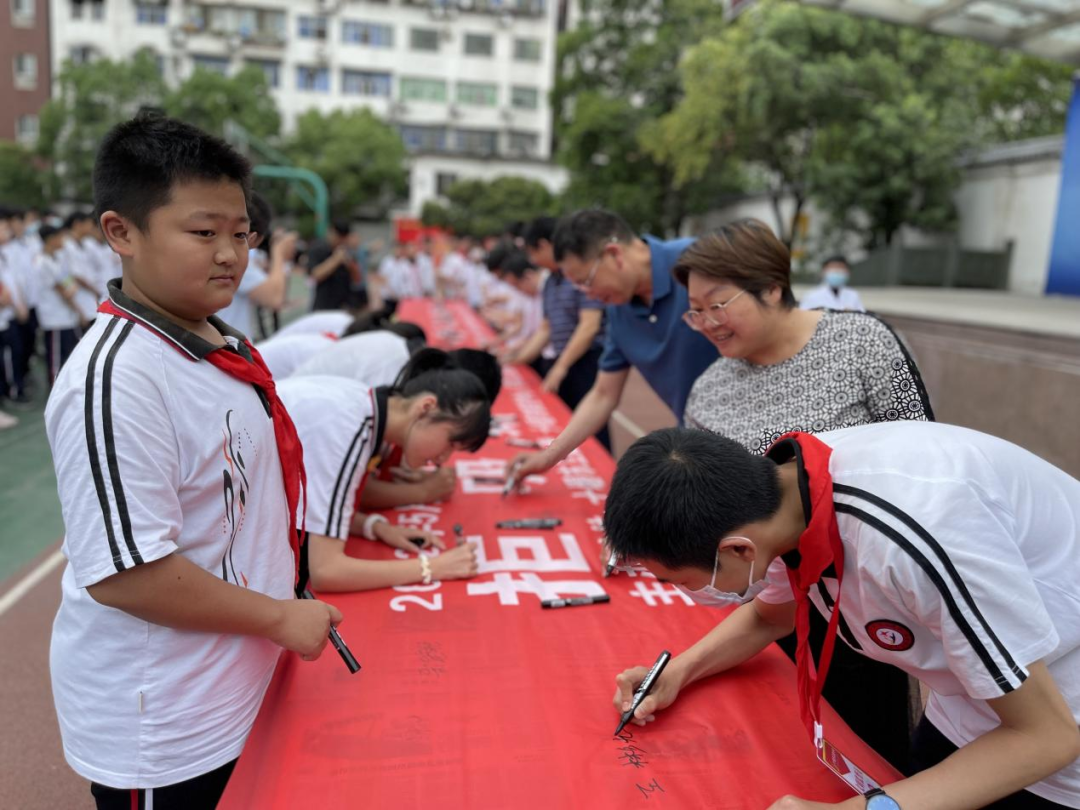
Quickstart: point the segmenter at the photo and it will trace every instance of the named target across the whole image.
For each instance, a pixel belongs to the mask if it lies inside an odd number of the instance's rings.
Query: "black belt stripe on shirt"
[[[112,388],[111,383],[112,369],[117,352],[135,326],[134,321],[127,321],[107,354],[102,373],[102,416],[106,455],[110,476],[114,491],[114,496],[126,546],[135,565],[143,564],[143,560],[134,540],[128,508],[121,481],[115,446],[112,416]]]
[[[997,685],[1006,693],[1013,691],[1015,688],[994,660],[990,652],[979,638],[958,606],[953,594],[941,574],[924,554],[897,530],[870,514],[857,507],[843,503],[834,503],[835,512],[850,515],[870,526],[895,543],[911,556],[937,588],[953,619]],[[1025,679],[1024,673],[1016,673],[1017,679],[1022,683]],[[833,491],[838,491],[835,483]]]
[[[943,548],[930,533],[909,515],[891,503],[872,493],[851,486],[834,484],[834,490],[846,494],[863,499],[877,506],[902,522],[920,538],[925,542],[946,569],[971,612],[978,620],[986,634],[997,648],[1007,667],[1022,681],[1025,675],[1008,650],[998,637],[979,609],[973,597],[959,573]]]
[[[838,620],[838,629],[841,636],[848,645],[854,650],[861,651],[861,647],[855,638],[844,618],[842,612]],[[823,581],[819,580],[817,584],[817,588],[820,596],[827,609],[831,612],[834,608],[834,601],[829,592],[827,587]],[[831,618],[826,615],[826,619]],[[835,569],[833,569],[835,575]]]
[[[365,431],[370,428],[371,420],[369,416],[364,421],[350,443],[337,477],[330,501],[325,532],[326,536],[337,537],[340,530],[340,526],[345,500],[349,495],[348,483],[359,459],[363,455],[364,442],[363,438]],[[337,511],[337,518],[335,522],[335,507]],[[356,454],[354,459],[354,450]]]
[[[94,413],[94,395],[95,369],[100,354],[120,319],[112,318],[105,328],[92,353],[88,364],[84,396],[84,425],[91,472],[102,513],[106,533],[114,566],[118,572],[125,570],[125,565],[115,537],[112,521],[112,516],[98,453]]]

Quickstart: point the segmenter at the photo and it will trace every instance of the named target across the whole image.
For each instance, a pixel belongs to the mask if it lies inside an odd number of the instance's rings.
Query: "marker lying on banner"
[[[329,638],[332,645],[337,651],[349,669],[350,673],[354,674],[359,671],[361,667],[354,657],[335,627],[331,626],[329,632]],[[309,589],[305,589],[303,593],[303,598],[313,600],[316,598]]]
[[[423,547],[425,542],[424,538],[420,537],[409,537],[408,540],[419,548]]]
[[[523,439],[512,437],[506,437],[505,442],[508,446],[520,448],[541,450],[545,448],[546,446],[535,440],[527,439]]]
[[[615,737],[620,733],[628,722],[632,719],[637,708],[650,692],[666,666],[671,657],[670,653],[665,650],[660,655],[635,692],[628,710],[622,714],[619,724],[614,734]]]
[[[531,518],[527,519],[521,519],[502,521],[496,523],[496,528],[509,529],[550,529],[560,526],[563,522],[558,518]]]
[[[455,536],[456,541],[456,545],[460,545],[465,542],[464,537],[463,531],[463,527],[459,524],[454,524],[453,528],[453,532]]]
[[[541,600],[541,606],[546,609],[588,605],[606,603],[610,602],[610,596],[606,594],[595,596],[591,596],[545,600]]]
[[[487,476],[473,476],[472,481],[478,484],[485,485],[502,485],[505,483],[505,479],[501,477]]]

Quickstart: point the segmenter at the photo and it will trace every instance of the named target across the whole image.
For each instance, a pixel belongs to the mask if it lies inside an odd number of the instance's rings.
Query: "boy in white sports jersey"
[[[62,602],[54,624],[50,658],[53,691],[67,761],[90,785],[99,809],[146,807],[181,810],[215,807],[250,730],[283,647],[310,659],[319,655],[340,612],[323,602],[295,599],[294,589],[304,584],[298,569],[303,463],[296,432],[259,357],[241,334],[211,315],[231,301],[248,262],[250,165],[228,145],[185,123],[158,117],[140,117],[115,127],[99,146],[93,178],[97,219],[124,268],[92,326],[56,380],[45,414],[66,530]]]
[[[776,801],[774,810],[815,810],[826,807],[925,810],[1080,808],[1080,481],[1008,442],[962,428],[934,423],[906,422],[862,426],[817,435],[788,433],[762,457],[753,456],[734,441],[706,432],[676,429],[658,431],[636,442],[620,462],[605,506],[605,527],[612,548],[625,565],[636,560],[702,605],[741,605],[698,643],[673,659],[634,717],[642,726],[674,701],[682,687],[738,665],[796,627],[799,635],[800,705],[805,726],[820,749],[830,737],[819,715],[820,685],[827,676],[829,640],[815,668],[806,643],[811,605],[830,621],[829,636],[874,659],[891,663],[923,681],[931,695],[911,748],[916,775],[833,806],[789,796]],[[623,712],[646,670],[639,666],[617,675],[616,708]]]

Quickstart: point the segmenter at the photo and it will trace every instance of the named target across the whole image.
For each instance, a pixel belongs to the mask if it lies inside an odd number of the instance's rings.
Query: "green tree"
[[[115,62],[105,59],[79,65],[66,62],[60,74],[56,91],[52,99],[44,105],[40,114],[40,129],[37,152],[50,163],[49,197],[89,201],[92,195],[92,170],[97,147],[104,136],[114,125],[130,118],[142,107],[160,107],[165,90],[156,62],[150,53],[141,52],[128,62]]]
[[[242,125],[251,133],[262,138],[278,136],[281,125],[281,117],[263,71],[260,67],[249,65],[230,77],[205,68],[197,68],[190,77],[165,97],[163,106],[169,115],[187,122],[220,137],[224,135],[224,123],[230,119]]]
[[[502,232],[507,224],[516,221],[527,221],[538,216],[552,214],[556,207],[556,198],[541,182],[520,177],[506,176],[488,182],[480,180],[458,180],[446,190],[446,205],[431,201],[424,205],[421,218],[425,225],[445,228],[459,235],[478,237]]]
[[[672,111],[682,94],[677,66],[685,48],[722,26],[722,7],[713,0],[658,0],[649,4],[634,0],[583,0],[581,24],[560,36],[557,78],[553,95],[558,143],[556,158],[570,170],[571,179],[564,196],[566,207],[603,206],[620,212],[636,229],[667,233],[677,232],[685,216],[715,206],[718,193],[731,189],[731,172],[704,172],[690,183],[676,184],[674,169],[644,147],[642,137],[651,121]]]
[[[979,82],[979,104],[985,126],[985,139],[989,141],[1009,141],[1063,133],[1071,95],[1074,66],[1043,60],[1024,54],[1012,52],[996,52],[993,59],[987,59],[983,69],[976,75]]]
[[[407,191],[406,151],[398,133],[368,109],[347,110],[338,110],[326,115],[312,109],[297,119],[295,132],[285,141],[284,150],[297,166],[309,169],[320,175],[328,185],[331,209],[335,215],[383,218],[389,209]]]
[[[45,172],[40,168],[40,158],[36,158],[30,150],[17,143],[0,141],[0,201],[27,206],[42,206],[46,203],[45,190],[47,179]]]

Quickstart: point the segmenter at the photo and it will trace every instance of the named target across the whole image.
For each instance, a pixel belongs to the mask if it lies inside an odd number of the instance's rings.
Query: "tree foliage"
[[[46,175],[39,165],[40,161],[30,150],[17,143],[0,141],[0,202],[23,206],[42,206],[46,203],[45,190],[47,179]]]
[[[312,109],[297,119],[295,132],[285,141],[284,150],[296,166],[309,169],[320,175],[329,187],[330,206],[334,216],[350,216],[363,215],[373,218],[384,217],[391,205],[403,195],[407,188],[406,151],[398,133],[368,109],[355,109],[350,111],[336,110],[327,115]]]
[[[488,182],[480,180],[459,180],[446,189],[446,205],[432,201],[425,204],[421,217],[424,225],[441,227],[461,236],[481,237],[502,232],[507,224],[517,221],[527,221],[539,216],[557,213],[556,197],[540,182],[524,178],[508,176]]]
[[[166,91],[156,63],[150,53],[140,52],[128,62],[116,62],[104,59],[77,65],[67,61],[61,71],[53,98],[42,107],[37,151],[51,166],[48,195],[50,199],[63,198],[88,202],[92,197],[92,170],[97,147],[104,136],[114,125],[130,118],[143,106],[159,107]]]
[[[234,75],[226,76],[215,71],[199,67],[177,88],[166,95],[163,105],[168,114],[220,137],[224,135],[224,123],[230,119],[240,124],[249,132],[258,137],[265,138],[278,135],[281,125],[281,117],[268,85],[264,71],[260,67],[248,65]]]

